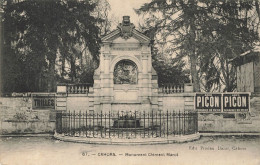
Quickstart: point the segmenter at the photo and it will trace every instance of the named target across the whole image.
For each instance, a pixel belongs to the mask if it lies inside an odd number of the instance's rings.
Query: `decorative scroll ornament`
[[[131,37],[132,36],[132,32],[135,27],[133,23],[130,23],[130,16],[123,16],[123,20],[122,23],[119,24],[118,27],[121,31],[121,37],[125,39],[127,39]]]

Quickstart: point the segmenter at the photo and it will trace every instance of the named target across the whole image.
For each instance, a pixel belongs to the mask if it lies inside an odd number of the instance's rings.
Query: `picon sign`
[[[249,94],[241,93],[234,94],[228,93],[230,94],[223,94],[223,112],[247,112],[249,111],[250,103],[249,98],[250,100]]]
[[[248,112],[250,108],[250,97],[249,93],[197,93],[195,99],[195,109],[199,111],[200,112]]]
[[[196,94],[196,102],[195,100],[196,109],[203,112],[221,112],[221,94],[212,94],[206,93],[208,94]]]

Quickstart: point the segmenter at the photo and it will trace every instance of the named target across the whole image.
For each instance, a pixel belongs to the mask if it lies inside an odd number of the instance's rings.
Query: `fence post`
[[[75,116],[75,109],[74,111],[73,117],[74,119],[74,123],[73,136],[75,136],[76,130],[75,131],[76,127],[76,123],[75,118],[76,114]]]
[[[69,110],[69,134],[71,137],[71,112]]]
[[[144,114],[144,139],[145,137],[145,111],[143,112]]]
[[[136,109],[135,111],[135,139],[136,137]]]
[[[195,123],[196,121],[196,126],[195,129],[196,127],[195,132],[196,134],[198,131],[198,114],[199,113],[195,112],[196,118]]]
[[[161,121],[161,110],[159,116],[160,114],[160,138],[161,136],[161,126],[162,128]]]
[[[167,111],[167,138],[168,136],[168,109]]]
[[[105,118],[105,124],[104,128],[105,136],[106,138],[106,117],[107,119],[106,111],[104,116]]]
[[[56,132],[60,134],[63,132],[62,129],[62,112],[58,111],[56,113]]]
[[[192,113],[192,117],[193,125],[193,133],[197,132],[196,131],[196,124],[195,113]]]
[[[68,123],[67,118],[67,114],[65,111],[64,113],[63,117],[64,115],[63,120],[63,124],[64,122],[63,126],[62,126],[64,131],[63,132],[66,136],[68,129],[67,131],[68,126],[67,128],[67,121]]]
[[[121,137],[123,138],[124,127],[126,127],[128,127],[127,126],[124,122],[123,125],[121,129],[122,136]],[[124,114],[122,110],[121,113],[122,119],[124,118]],[[127,115],[126,113],[126,117],[127,119]],[[127,128],[126,129],[127,132]],[[124,121],[125,120],[123,120],[123,121]]]
[[[118,113],[118,121],[117,125],[118,123],[118,129],[117,131],[118,135],[118,139],[119,137],[119,120],[120,116],[119,115],[119,110]]]
[[[184,126],[183,133],[185,136],[185,119],[186,115],[184,114],[186,113],[185,110],[183,114],[184,120]]]
[[[153,132],[154,127],[153,124],[153,109],[152,112],[152,138],[154,133]]]
[[[172,117],[173,127],[172,125],[173,131],[173,135],[175,135],[175,113],[173,109],[172,113]]]
[[[87,118],[87,111],[86,109],[86,138],[88,134],[88,133],[87,130],[88,131]]]
[[[156,130],[155,137],[157,137],[157,128],[158,124],[157,126],[157,121],[158,115],[156,110],[155,118],[156,122],[155,132]]]
[[[85,121],[85,114],[83,110],[82,117],[82,127],[81,128],[82,132],[82,136],[86,135],[85,134],[85,124],[84,119]]]
[[[190,111],[188,112],[188,116],[187,121],[188,119],[187,126],[187,130],[188,128],[187,132],[189,135],[189,129],[190,131],[189,127],[190,129],[190,118],[191,114],[190,116]]]
[[[148,138],[150,136],[149,131],[149,120],[150,116],[149,111],[147,115],[148,115],[148,120],[147,124],[148,128]]]
[[[179,109],[178,120],[179,120],[178,127],[179,128],[178,135],[182,134],[181,133],[181,128],[180,130],[181,126],[181,121],[180,116],[181,118],[180,114],[180,110]]]
[[[101,129],[100,127],[101,131],[101,139],[102,137],[102,133],[103,129],[102,124],[102,110],[101,112]]]
[[[109,139],[110,137],[110,130],[111,132],[110,127],[110,122],[111,116],[111,112],[109,110]]]
[[[79,116],[79,137],[81,134],[81,126],[80,128],[81,120],[81,111],[80,109]]]
[[[94,128],[95,130],[94,124],[95,114],[93,110],[93,127],[92,125],[93,129],[93,138],[94,136]]]

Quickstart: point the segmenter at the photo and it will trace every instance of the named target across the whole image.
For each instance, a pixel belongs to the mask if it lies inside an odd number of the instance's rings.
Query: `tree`
[[[97,6],[95,9],[95,12],[94,12],[97,18],[102,19],[100,20],[103,20],[98,23],[99,29],[100,30],[99,33],[101,36],[108,34],[109,30],[110,32],[111,24],[111,20],[109,20],[109,13],[111,9],[110,5],[107,0],[96,0]]]
[[[174,45],[172,49],[175,53],[178,49],[178,55],[183,57],[188,55],[190,63],[191,73],[194,85],[194,91],[200,91],[199,84],[198,72],[197,68],[198,58],[196,46],[197,38],[196,27],[203,21],[199,20],[204,13],[204,12],[199,9],[197,3],[193,0],[184,1],[178,0],[169,1],[163,0],[153,0],[150,4],[145,4],[136,12],[141,13],[147,13],[151,14],[155,13],[160,16],[153,15],[152,17],[155,21],[148,20],[147,22],[152,22],[157,28],[160,35],[158,36],[172,45]]]
[[[145,30],[144,34],[149,37],[152,41],[151,47],[152,61],[152,65],[156,71],[158,76],[158,82],[159,86],[161,86],[170,83],[176,84],[180,85],[184,83],[188,83],[189,79],[187,71],[183,69],[185,65],[184,61],[181,59],[173,58],[169,56],[166,55],[169,53],[160,51],[155,42],[155,35],[157,30],[155,28],[151,28]],[[144,30],[145,26],[140,25],[139,24],[140,28]]]
[[[75,80],[77,70],[76,61],[82,54],[77,47],[87,47],[94,59],[98,60],[100,38],[97,23],[101,20],[91,15],[97,4],[88,0],[81,1],[79,0],[58,0],[48,1],[26,0],[18,2],[6,1],[4,8],[4,17],[5,37],[4,42],[5,51],[4,55],[5,63],[4,69],[8,70],[15,67],[15,75],[5,74],[3,76],[5,81],[6,91],[55,91],[57,74],[55,68],[58,53],[64,63],[63,64],[63,68],[66,59],[70,64],[70,74],[71,82]],[[16,60],[19,65],[12,65]],[[10,82],[16,83],[12,85],[7,84]],[[25,88],[21,88],[22,84],[24,84]],[[14,81],[17,79],[21,81]]]
[[[247,12],[252,9],[253,1],[244,1],[234,0],[228,1],[218,0],[214,1],[198,0],[152,0],[152,2],[144,4],[137,12],[139,14],[150,15],[146,20],[146,27],[157,27],[157,38],[162,41],[157,43],[167,45],[167,52],[179,58],[188,58],[193,83],[195,92],[200,91],[202,83],[200,82],[206,81],[204,90],[210,91],[214,84],[220,84],[220,80],[226,86],[225,91],[232,91],[234,88],[233,83],[235,79],[233,66],[228,61],[228,60],[251,48],[257,39],[256,31],[251,30],[246,24]]]
[[[255,43],[259,38],[256,30],[250,27],[248,19],[250,18],[249,11],[252,12],[254,9],[254,1],[229,1],[225,2],[218,1],[220,2],[212,2],[207,6],[211,6],[211,13],[209,13],[210,20],[206,22],[205,26],[210,28],[209,35],[205,41],[209,44],[204,43],[211,49],[211,52],[208,56],[201,59],[201,66],[204,65],[211,66],[208,64],[212,63],[213,65],[214,72],[209,70],[205,70],[205,67],[200,71],[206,74],[211,78],[207,86],[208,92],[214,84],[224,84],[223,91],[231,91],[235,90],[236,86],[236,70],[235,66],[228,61],[244,52],[253,48]],[[210,25],[212,24],[209,23],[214,22],[214,26],[210,27]],[[254,25],[258,24],[257,22],[253,22]],[[213,74],[218,73],[217,76]],[[210,62],[210,60],[214,62]]]

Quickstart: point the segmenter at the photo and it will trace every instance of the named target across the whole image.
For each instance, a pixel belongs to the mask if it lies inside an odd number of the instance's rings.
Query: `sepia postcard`
[[[260,165],[260,17],[259,0],[242,1],[238,0],[78,0],[1,0],[0,16],[0,71],[0,165],[102,165],[161,165]]]

